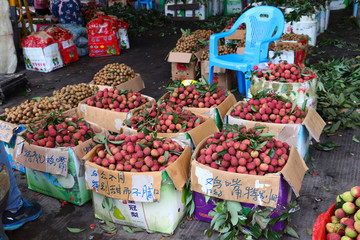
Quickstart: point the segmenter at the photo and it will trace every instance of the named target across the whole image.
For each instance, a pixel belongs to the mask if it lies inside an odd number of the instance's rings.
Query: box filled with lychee
[[[177,140],[187,145],[190,145],[192,149],[207,135],[218,131],[215,121],[207,116],[195,113],[182,106],[164,102],[154,103],[146,104],[134,111],[132,117],[125,121],[125,125],[122,132],[128,135],[135,134],[139,132],[143,132],[146,134],[155,134],[159,137],[169,137]]]
[[[111,63],[113,64],[108,64],[101,69],[94,75],[93,80],[88,84],[95,85],[101,90],[112,87],[112,88],[131,91],[138,92],[145,88],[145,86],[140,74],[136,73],[132,68],[122,63]]]
[[[105,88],[99,91],[96,95],[89,97],[91,98],[86,99],[79,103],[77,111],[80,117],[82,117],[86,120],[97,124],[112,132],[119,132],[124,125],[124,121],[128,118],[128,114],[134,111],[138,108],[147,103],[154,102],[156,101],[153,98],[143,95],[138,92],[131,92],[124,90],[120,90],[112,88]]]
[[[107,138],[98,136],[103,143],[98,145],[82,158],[85,160],[85,176],[87,188],[93,191],[95,215],[99,218],[117,223],[170,234],[175,230],[185,213],[185,204],[182,200],[183,188],[189,177],[189,170],[191,155],[191,151],[189,147],[170,138],[160,138],[139,132],[135,135],[120,134],[116,136],[111,135]],[[103,204],[104,199],[113,204],[117,208],[105,208]]]
[[[185,86],[178,81],[173,81],[174,84],[168,87],[167,88],[168,92],[160,98],[160,101],[164,101],[169,104],[177,105],[182,106],[196,114],[204,115],[214,119],[219,129],[221,128],[225,116],[228,110],[236,103],[236,99],[234,95],[224,90],[216,84],[209,85],[208,83],[203,80],[199,79],[199,81],[186,86]]]
[[[35,191],[79,205],[85,204],[91,197],[90,192],[86,190],[84,179],[81,175],[81,165],[79,160],[95,146],[94,137],[96,133],[107,134],[107,131],[97,125],[75,117],[71,119],[62,117],[54,114],[50,114],[38,123],[28,125],[25,131],[19,134],[16,140],[13,156],[15,161],[26,166],[26,174],[29,188]]]
[[[276,138],[286,139],[286,142],[296,147],[302,157],[305,159],[307,154],[311,138],[314,138],[318,142],[322,131],[326,124],[319,114],[312,108],[301,108],[278,95],[263,91],[247,101],[240,101],[229,110],[226,117],[226,123],[230,124],[245,125],[246,127],[265,126],[266,130],[274,134]]]
[[[282,176],[293,190],[296,196],[298,196],[307,167],[304,161],[294,146],[289,145],[288,143],[275,137],[271,132],[264,132],[264,126],[259,126],[251,128],[235,125],[225,125],[223,130],[207,137],[197,146],[192,156],[191,169],[191,189],[196,192],[206,195],[222,199],[270,207],[276,207],[279,201],[280,184]]]
[[[301,108],[304,105],[316,109],[317,101],[317,78],[315,73],[310,69],[306,68],[304,64],[297,65],[288,63],[285,61],[278,64],[268,64],[267,68],[256,71],[251,77],[251,83],[248,94],[249,98],[267,89],[285,98],[290,100]]]

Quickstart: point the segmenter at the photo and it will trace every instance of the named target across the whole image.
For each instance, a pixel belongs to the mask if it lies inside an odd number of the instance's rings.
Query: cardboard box
[[[15,162],[12,157],[13,155],[16,140],[17,136],[18,138],[17,133],[19,133],[26,129],[21,125],[20,126],[15,124],[10,123],[3,121],[0,120],[0,144],[2,144],[4,148],[12,168],[20,171],[24,173],[25,173],[25,167],[20,163]]]
[[[289,100],[294,104],[298,105],[301,109],[304,103],[306,102],[306,108],[312,108],[316,109],[317,103],[317,79],[316,77],[303,83],[285,83],[273,81],[273,82],[268,81],[263,78],[260,78],[253,74],[250,87],[248,93],[248,98],[250,98],[257,93],[262,91],[266,89],[269,89],[275,93]]]
[[[299,193],[305,173],[308,169],[304,161],[294,146],[291,147],[289,158],[282,171],[272,174],[267,174],[263,176],[234,173],[211,168],[196,161],[196,157],[197,157],[201,148],[206,144],[206,140],[214,135],[210,135],[199,144],[192,155],[191,170],[191,190],[203,194],[222,199],[270,207],[276,207],[280,200],[279,199],[280,183],[282,176],[286,180],[293,190],[296,196],[299,196]]]
[[[185,203],[182,196],[182,190],[189,177],[189,172],[191,153],[189,146],[185,146],[184,150],[177,160],[163,171],[134,173],[135,172],[123,172],[107,169],[94,163],[89,161],[95,156],[98,145],[83,158],[85,162],[85,176],[87,188],[93,190],[95,216],[100,219],[107,220],[117,223],[138,227],[148,230],[172,234],[183,217],[185,212]],[[105,198],[112,203],[113,207],[109,210],[104,208],[102,204]]]
[[[236,71],[231,70],[218,67],[214,66],[213,79],[213,83],[217,83],[218,87],[219,87],[225,90],[231,90],[232,88],[235,84],[237,80],[237,75]],[[209,61],[201,61],[201,76],[207,78],[205,79],[209,79]]]
[[[210,223],[214,216],[209,216],[210,211],[214,210],[216,202],[221,201],[225,201],[217,198],[210,198],[207,203],[203,194],[197,192],[193,192],[193,197],[195,205],[194,215],[194,219]],[[273,212],[270,216],[271,219],[276,217],[280,215],[284,212],[284,206],[292,202],[292,193],[290,185],[286,182],[283,176],[281,176],[280,183],[279,194],[278,199],[279,199],[276,207]],[[277,231],[283,231],[286,227],[285,223],[282,221],[275,224],[272,230]],[[241,203],[244,213],[248,212],[252,209],[257,206],[253,204]]]
[[[269,51],[269,61],[274,64],[278,64],[282,61],[286,61],[291,64],[300,64],[304,62],[305,60],[305,49],[302,43],[300,43],[293,41],[278,41],[274,43],[276,44],[270,46]],[[270,50],[271,49],[273,49],[272,46],[277,46],[284,49],[285,48],[289,47],[289,45],[293,47],[293,49],[303,49],[298,51],[292,50]]]
[[[88,99],[85,99],[78,104],[77,113],[80,118],[84,118],[87,121],[95,123],[104,128],[110,131],[115,132],[120,132],[120,131],[124,125],[124,121],[128,118],[129,112],[118,112],[92,106],[87,105],[86,103]],[[149,96],[141,95],[147,98],[151,102],[155,102],[155,100]],[[134,112],[137,108],[133,109],[130,112]]]
[[[222,125],[226,115],[227,111],[235,104],[236,104],[236,99],[234,95],[230,93],[226,98],[221,104],[214,108],[204,108],[188,107],[184,107],[187,109],[194,113],[194,114],[199,115],[206,116],[214,119],[217,127],[220,129],[222,128]],[[169,92],[168,92],[160,98],[160,100],[164,100],[169,98]]]
[[[83,174],[84,164],[79,160],[95,146],[95,142],[91,139],[75,147],[71,148],[64,147],[60,148],[47,148],[28,144],[22,137],[18,137],[16,140],[13,158],[14,158],[16,162],[21,163],[26,167],[26,172],[29,189],[60,199],[79,205],[82,205],[91,199],[91,193],[86,189],[85,180]],[[107,131],[91,123],[91,126],[96,133],[107,134]]]
[[[193,11],[191,10],[186,10],[185,8],[180,10],[177,10],[177,17],[182,17],[187,18],[196,17],[200,19],[198,20],[204,20],[211,16],[212,14],[212,2],[210,1],[204,1],[203,3],[199,3],[199,8],[194,10],[195,15],[193,15]],[[174,1],[167,1],[165,4],[165,16],[175,16],[175,10],[169,10],[169,6],[175,6]],[[189,0],[191,1],[186,1],[186,4],[190,4],[194,2],[195,1]],[[178,0],[177,5],[181,5],[185,3],[182,2]]]
[[[121,90],[126,90],[135,92],[139,92],[146,87],[142,79],[140,74],[136,73],[134,78],[113,87],[111,86],[101,85],[97,85],[99,88],[99,90],[102,90],[106,88],[113,88]],[[88,84],[91,85],[96,85],[92,81]]]
[[[23,49],[23,53],[25,65],[27,70],[37,71],[42,72],[50,72],[56,69],[63,67],[63,61],[60,53],[58,48],[58,44],[54,43],[44,48],[37,47],[37,48],[28,47],[24,47]]]
[[[295,146],[301,157],[305,159],[311,138],[313,138],[319,142],[320,136],[322,131],[326,124],[319,114],[312,108],[307,108],[307,114],[302,124],[285,124],[269,123],[253,121],[242,119],[231,116],[231,114],[235,109],[231,108],[226,115],[226,123],[228,124],[245,125],[248,129],[259,125],[266,126],[264,131],[268,131],[274,134],[275,139],[287,142],[291,146]],[[238,102],[234,107],[235,107],[243,102]]]
[[[199,60],[202,53],[203,49],[195,53],[189,53],[173,52],[171,51],[168,56],[167,59],[168,62],[171,62],[171,66],[172,80],[179,80],[196,79],[198,75],[199,65]]]
[[[218,129],[214,120],[214,119],[210,118],[206,116],[203,116],[205,120],[203,123],[189,131],[184,133],[156,133],[158,138],[169,137],[173,139],[186,145],[192,146],[191,147],[191,148],[195,148],[195,146],[201,142],[201,140],[210,134],[214,133],[214,132],[218,131]],[[133,135],[137,133],[137,130],[125,126],[122,130],[123,133],[129,135]]]

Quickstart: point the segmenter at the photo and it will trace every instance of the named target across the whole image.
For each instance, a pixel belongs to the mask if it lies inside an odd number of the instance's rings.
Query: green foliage
[[[360,126],[360,115],[357,110],[360,105],[360,58],[338,58],[336,59],[332,59],[326,62],[322,61],[312,66],[312,68],[317,72],[317,76],[319,83],[318,92],[317,90],[318,100],[317,110],[322,117],[323,117],[325,121],[331,123],[332,125],[325,128],[325,133],[333,133],[339,129],[340,127],[344,129],[349,128],[355,128]]]
[[[217,201],[214,210],[209,213],[209,216],[213,216],[210,226],[212,229],[219,232],[218,240],[234,240],[241,239],[238,237],[242,237],[245,239],[259,239],[262,237],[272,240],[280,239],[281,234],[287,234],[298,238],[297,234],[293,228],[287,226],[283,232],[276,232],[271,229],[276,223],[283,221],[287,224],[287,221],[290,215],[297,210],[297,203],[295,202],[282,207],[283,211],[278,217],[270,218],[271,214],[274,212],[274,208],[255,206],[251,209],[242,207],[241,203],[232,201]],[[211,231],[209,230],[204,232],[204,236]]]

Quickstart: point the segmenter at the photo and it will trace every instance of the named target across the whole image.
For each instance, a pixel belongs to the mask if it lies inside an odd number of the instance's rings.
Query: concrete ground
[[[24,66],[20,64],[18,72],[25,72],[31,85],[30,90],[20,89],[15,93],[7,98],[6,102],[0,107],[0,113],[6,107],[15,106],[29,98],[41,96],[50,95],[54,89],[59,89],[64,86],[83,82],[90,82],[94,74],[106,64],[116,62],[124,63],[132,67],[136,72],[141,74],[146,86],[142,93],[158,99],[164,94],[165,90],[161,88],[167,83],[171,76],[170,65],[165,59],[169,51],[174,47],[179,35],[161,37],[150,36],[130,39],[131,49],[123,50],[119,56],[95,58],[85,57],[61,69],[48,73],[33,72],[24,70]],[[216,233],[209,237],[203,237],[204,230],[209,228],[209,224],[194,220],[190,221],[185,218],[171,237],[158,233],[150,234],[145,232],[129,233],[123,230],[121,226],[117,224],[118,230],[115,236],[106,236],[97,219],[95,219],[91,201],[80,207],[70,204],[63,208],[58,200],[27,189],[26,176],[15,170],[18,186],[22,191],[23,197],[31,201],[38,201],[43,207],[43,212],[40,218],[35,221],[28,223],[16,231],[8,232],[10,240],[61,239],[156,239],[162,240],[169,239],[179,240],[194,239],[216,239]],[[302,240],[312,239],[309,232],[319,214],[327,210],[335,200],[337,194],[349,190],[352,186],[359,185],[360,179],[359,171],[360,166],[357,162],[360,154],[360,149],[352,139],[353,135],[360,137],[360,130],[339,131],[336,135],[330,137],[322,136],[321,142],[332,141],[342,146],[330,152],[320,151],[310,146],[310,159],[307,163],[311,171],[318,174],[306,174],[298,201],[300,208],[291,218],[290,224],[297,232]],[[327,38],[338,38],[347,41],[358,41],[359,29],[347,30],[346,21],[352,11],[331,11],[329,31],[319,36],[319,40]],[[331,55],[342,56],[356,56],[360,53],[349,49],[339,49],[333,46],[324,46],[326,47],[313,49],[314,54],[309,56],[309,61],[313,63],[321,59],[328,59]],[[65,227],[87,228],[83,233],[70,233]],[[89,228],[89,224],[96,224],[94,229]],[[285,236],[280,239],[293,239],[292,237]],[[237,95],[238,100],[242,97]],[[196,25],[191,27],[196,29]]]

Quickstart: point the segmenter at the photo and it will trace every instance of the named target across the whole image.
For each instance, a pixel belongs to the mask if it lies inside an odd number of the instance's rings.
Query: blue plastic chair
[[[145,9],[154,9],[152,8],[157,9],[156,5],[156,1],[154,0],[137,0],[136,5],[136,9],[139,9],[139,4],[142,4],[142,8]]]
[[[284,16],[280,9],[270,6],[257,6],[248,10],[239,17],[230,30],[223,32],[211,35],[209,45],[209,83],[213,83],[213,70],[214,66],[237,71],[237,75],[239,92],[247,95],[248,89],[250,86],[250,80],[245,80],[245,76],[244,73],[246,73],[246,78],[250,78],[250,71],[254,66],[264,62],[268,62],[268,53],[269,43],[279,39],[283,33],[285,22]],[[231,35],[239,28],[242,23],[246,23],[246,34],[245,51],[242,55],[236,54],[222,55],[218,55],[218,39]]]

